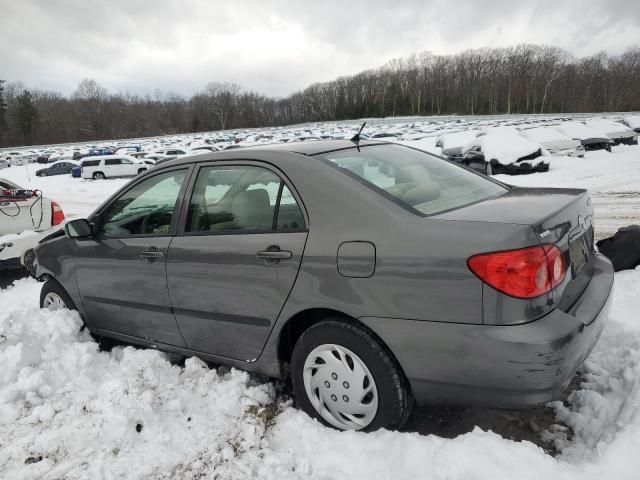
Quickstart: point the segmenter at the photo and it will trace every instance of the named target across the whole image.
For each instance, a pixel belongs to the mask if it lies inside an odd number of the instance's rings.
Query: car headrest
[[[439,184],[431,181],[427,181],[408,189],[408,190],[402,193],[401,198],[403,201],[412,206],[428,202],[434,200],[440,196],[441,188]]]
[[[409,165],[400,169],[397,173],[395,181],[396,185],[407,183],[412,183],[416,182],[420,183],[432,179],[429,173],[422,165]]]
[[[234,197],[231,206],[231,212],[233,215],[233,219],[237,227],[253,229],[270,227],[274,218],[270,204],[268,192],[264,189],[254,189],[241,192]]]

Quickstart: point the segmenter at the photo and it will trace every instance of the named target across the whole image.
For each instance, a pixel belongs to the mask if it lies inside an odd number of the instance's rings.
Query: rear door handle
[[[266,250],[257,252],[256,257],[267,260],[275,260],[290,259],[292,256],[292,252],[284,250]]]
[[[158,250],[154,248],[151,248],[142,252],[138,255],[142,258],[153,259],[157,258],[161,258],[164,256],[164,252]]]

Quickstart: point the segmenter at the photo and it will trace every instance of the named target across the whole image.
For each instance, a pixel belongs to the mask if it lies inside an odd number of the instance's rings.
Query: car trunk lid
[[[554,244],[562,251],[567,273],[564,280],[553,292],[553,305],[567,311],[583,292],[592,276],[593,262],[595,250],[594,245],[593,209],[589,193],[583,189],[521,188],[514,187],[503,195],[434,217],[445,220],[460,220],[487,223],[502,223],[527,225],[532,228],[541,244]]]

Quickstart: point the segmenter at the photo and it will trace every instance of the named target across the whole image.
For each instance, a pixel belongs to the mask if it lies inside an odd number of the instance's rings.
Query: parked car
[[[9,168],[11,165],[9,161],[2,159],[0,159],[0,169],[2,169]]]
[[[181,158],[156,167],[123,187],[87,218],[69,222],[65,231],[37,246],[29,268],[43,283],[41,307],[78,309],[91,333],[202,358],[275,377],[290,377],[299,408],[337,429],[399,428],[410,415],[414,397],[419,404],[462,404],[514,408],[543,404],[558,397],[597,341],[607,317],[614,277],[611,263],[593,250],[593,209],[586,189],[513,188],[416,149],[380,142],[320,141],[277,145]],[[216,179],[220,175],[235,181],[226,187]]]
[[[5,179],[0,178],[0,271],[22,268],[20,257],[24,251],[33,247],[43,238],[59,229],[65,217],[62,209],[56,202],[36,192],[29,191]]]
[[[105,147],[101,147],[97,148],[94,148],[90,150],[89,151],[87,157],[96,156],[111,155],[114,153],[112,149]]]
[[[42,177],[57,175],[70,174],[73,168],[79,166],[78,162],[71,160],[61,160],[63,161],[58,161],[45,168],[37,170],[36,173],[37,176]]]
[[[627,145],[638,145],[638,133],[621,123],[613,121],[609,119],[601,118],[594,118],[586,121],[585,124],[588,126],[603,132],[612,140],[614,145],[626,144]]]
[[[462,149],[470,142],[474,140],[480,131],[474,130],[465,130],[462,131],[444,134],[439,137],[436,142],[436,147],[440,147],[442,150],[442,155],[446,156],[448,159],[457,163],[462,163],[463,159]]]
[[[557,127],[557,129],[564,134],[573,139],[580,141],[583,147],[588,151],[605,149],[610,152],[613,141],[602,131],[586,125],[584,123],[571,121],[560,123]]]
[[[537,143],[531,141],[522,136],[512,127],[489,128],[486,132],[481,133],[462,148],[462,164],[468,167],[489,175],[505,173],[510,174],[519,174],[549,171],[550,155]]]
[[[584,157],[585,150],[582,144],[579,140],[574,140],[553,127],[544,126],[521,130],[521,135],[532,141],[541,145],[552,155],[579,157]]]
[[[149,166],[139,162],[135,159],[127,156],[117,155],[108,155],[110,156],[90,157],[83,159],[81,166],[81,177],[87,179],[101,179],[119,177],[133,177],[147,170]]]
[[[156,160],[156,164],[160,164],[189,154],[188,150],[173,148],[167,148],[163,149],[157,149],[154,153],[161,156],[162,157]]]
[[[640,133],[640,115],[633,115],[631,116],[625,116],[623,119],[623,123],[626,125],[631,129],[638,133]]]

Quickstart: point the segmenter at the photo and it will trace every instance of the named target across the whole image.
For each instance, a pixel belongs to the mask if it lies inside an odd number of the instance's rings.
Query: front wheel
[[[41,177],[46,177],[47,175],[47,173],[45,172],[42,172],[38,173],[38,176]]]
[[[40,307],[49,309],[50,310],[56,310],[65,308],[69,310],[77,310],[77,309],[73,301],[61,285],[54,279],[50,278],[42,286],[40,297]]]
[[[329,426],[342,430],[357,430],[372,431],[380,428],[397,429],[405,423],[413,408],[413,399],[409,385],[398,364],[381,343],[368,331],[357,325],[337,319],[329,319],[313,325],[302,334],[294,347],[291,365],[292,383],[298,406],[308,414]]]

